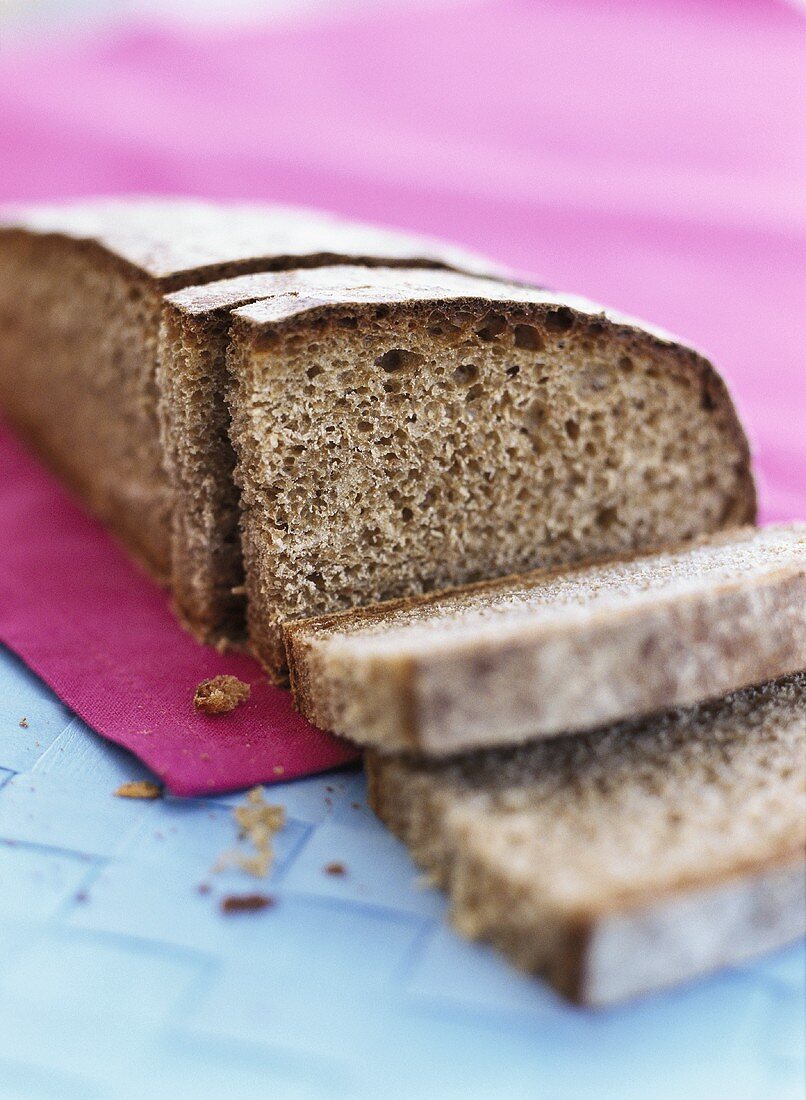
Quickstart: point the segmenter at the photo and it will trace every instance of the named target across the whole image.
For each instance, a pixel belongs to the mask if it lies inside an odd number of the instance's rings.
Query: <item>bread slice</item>
[[[431,756],[570,732],[674,706],[688,705],[806,667],[806,523],[744,529],[709,536],[674,551],[624,557],[601,564],[561,567],[325,617],[285,624],[284,634],[297,708],[314,724],[386,750],[414,749]]]
[[[315,265],[345,257],[358,262],[454,264],[474,270],[480,262],[462,252],[403,234],[390,233],[300,209],[239,204],[215,204],[193,200],[117,199],[3,211],[0,221],[0,404],[15,426],[73,486],[159,578],[168,571],[171,497],[159,439],[155,370],[162,295],[188,285],[251,271]]]
[[[723,700],[577,736],[462,756],[442,762],[370,752],[367,757],[371,804],[384,822],[409,846],[414,857],[450,895],[454,925],[466,937],[491,941],[523,970],[544,975],[563,995],[583,1004],[604,1005],[669,985],[793,941],[806,930],[804,751],[806,747],[806,674],[801,674],[736,693]]]
[[[163,453],[173,498],[171,537],[171,586],[176,611],[187,627],[204,642],[241,641],[245,635],[244,570],[239,528],[239,495],[233,477],[235,458],[229,435],[230,415],[226,400],[227,381],[226,360],[232,309],[284,291],[287,283],[276,274],[263,272],[193,286],[167,296],[163,301],[157,374]],[[367,273],[358,267],[354,277],[364,281]],[[362,266],[372,266],[372,257],[365,256]]]
[[[273,297],[235,310],[227,364],[233,378],[231,435],[238,458],[236,477],[241,486],[250,643],[274,679],[285,675],[281,622],[559,563],[665,544],[754,520],[755,500],[747,443],[723,382],[705,358],[667,336],[583,300],[451,273],[324,268],[278,275]]]

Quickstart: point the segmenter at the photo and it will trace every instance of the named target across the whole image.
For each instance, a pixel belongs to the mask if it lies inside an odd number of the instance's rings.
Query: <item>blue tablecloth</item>
[[[113,796],[120,783],[149,776],[134,759],[95,736],[7,651],[0,654],[0,1097],[280,1097],[511,1097],[796,1098],[804,1096],[806,961],[803,944],[705,981],[612,1012],[591,1014],[565,1006],[541,983],[518,975],[491,951],[464,943],[446,927],[444,900],[421,884],[405,850],[375,820],[365,804],[363,776],[357,769],[271,788],[267,798],[285,806],[289,822],[276,839],[277,864],[265,883],[235,870],[212,874],[211,866],[236,840],[231,810],[239,795],[198,801],[130,801]],[[221,897],[257,891],[272,895],[276,904],[259,912],[222,915]],[[333,860],[346,865],[343,876],[324,873]]]

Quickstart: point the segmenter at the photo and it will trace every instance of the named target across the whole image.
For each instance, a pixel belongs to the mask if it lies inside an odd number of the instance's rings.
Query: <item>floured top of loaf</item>
[[[270,293],[264,298],[237,309],[234,314],[247,325],[259,328],[273,325],[330,306],[391,306],[418,303],[460,303],[464,299],[474,302],[545,306],[549,312],[547,323],[561,329],[566,327],[568,310],[590,317],[600,317],[617,325],[642,330],[664,343],[691,347],[672,334],[654,325],[607,308],[580,296],[503,280],[480,277],[483,273],[466,268],[465,272],[424,268],[370,268],[344,265],[278,272],[270,281]]]
[[[234,202],[212,202],[194,198],[123,197],[119,196],[41,205],[0,208],[0,230],[19,230],[92,242],[156,280],[254,260],[256,266],[277,261],[278,266],[287,266],[289,257],[382,258],[391,261],[406,260],[498,275],[497,265],[460,248],[429,238],[350,221],[331,214],[301,207]]]

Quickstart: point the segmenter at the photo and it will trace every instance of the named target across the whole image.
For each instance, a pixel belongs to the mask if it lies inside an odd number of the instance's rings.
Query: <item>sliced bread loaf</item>
[[[672,543],[754,519],[755,503],[747,443],[723,382],[706,359],[673,339],[585,301],[450,273],[324,268],[278,275],[274,297],[235,310],[227,363],[233,379],[231,435],[238,458],[251,644],[274,679],[285,675],[281,622],[586,557]]]
[[[292,685],[299,710],[316,725],[387,750],[411,748],[432,756],[578,730],[671,707],[691,704],[806,667],[806,523],[718,533],[674,551],[630,556],[599,564],[556,568],[322,618],[287,623],[284,629]]]
[[[380,817],[408,844],[415,859],[450,893],[454,925],[466,936],[491,941],[523,969],[546,976],[561,993],[580,1003],[603,1005],[668,985],[792,941],[806,930],[804,847],[806,840],[806,674],[802,673],[692,709],[510,750],[468,754],[442,763],[371,753],[367,759],[371,803]]]
[[[346,258],[358,262],[453,264],[475,271],[479,262],[462,252],[417,238],[356,225],[322,214],[292,208],[210,203],[193,200],[116,199],[2,211],[0,215],[0,404],[10,419],[158,577],[168,571],[171,498],[159,438],[155,376],[161,297],[181,287],[250,271],[314,265]]]

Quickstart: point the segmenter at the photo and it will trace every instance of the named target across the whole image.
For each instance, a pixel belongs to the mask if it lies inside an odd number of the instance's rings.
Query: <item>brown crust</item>
[[[293,628],[307,620],[283,623],[283,640],[286,662],[289,672],[289,686],[292,693],[295,709],[314,725],[324,729],[332,729],[332,720],[311,676],[308,664],[300,655],[305,642]],[[394,691],[398,708],[402,715],[402,735],[410,748],[417,749],[419,741],[419,727],[415,686],[415,662],[407,658],[400,658],[387,671],[387,690]]]
[[[594,918],[571,916],[568,921],[567,933],[564,945],[564,949],[552,968],[551,981],[560,994],[576,1005],[583,1006],[586,1002],[585,994],[591,949],[596,923]]]

